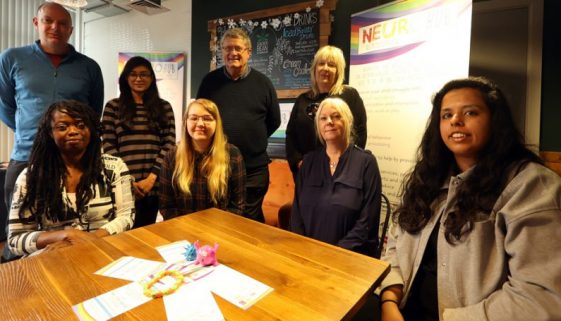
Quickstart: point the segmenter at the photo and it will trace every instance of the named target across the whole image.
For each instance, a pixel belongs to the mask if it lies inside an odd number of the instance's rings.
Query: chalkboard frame
[[[260,10],[222,18],[222,22],[231,19],[236,22],[242,19],[246,21],[251,20],[256,20],[277,15],[281,15],[290,14],[302,11],[308,8],[317,9],[318,1],[308,1],[296,4]],[[322,5],[319,8],[319,30],[318,39],[320,47],[328,44],[331,33],[331,12],[335,10],[336,0],[324,0]],[[217,68],[216,63],[216,57],[218,48],[217,43],[220,39],[217,39],[217,29],[219,25],[219,18],[208,21],[208,31],[210,34],[210,40],[209,47],[211,54],[210,69],[211,71]],[[310,89],[308,88],[304,89],[284,89],[276,90],[279,99],[288,99],[295,98],[302,93]]]

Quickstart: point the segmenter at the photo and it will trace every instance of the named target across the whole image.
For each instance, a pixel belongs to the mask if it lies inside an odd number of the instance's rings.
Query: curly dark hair
[[[101,129],[99,117],[92,107],[75,100],[65,100],[51,104],[40,120],[36,137],[32,147],[26,179],[27,193],[23,199],[19,214],[21,220],[29,222],[34,221],[40,224],[42,216],[54,222],[75,218],[85,211],[86,206],[91,198],[95,196],[92,186],[97,183],[107,185],[104,177],[101,156],[101,141],[100,137]],[[62,196],[63,182],[67,174],[66,166],[52,136],[52,127],[53,115],[56,111],[64,113],[73,118],[82,120],[90,132],[90,141],[81,160],[83,172],[77,187],[76,198],[77,212],[66,207]],[[27,219],[23,217],[23,211],[28,207],[32,215]]]
[[[137,111],[137,105],[134,100],[131,89],[128,82],[128,78],[133,69],[140,66],[144,66],[150,71],[152,80],[151,84],[143,95],[143,103],[146,110],[150,128],[157,131],[161,128],[166,127],[168,122],[163,108],[160,108],[164,102],[160,97],[156,82],[155,72],[150,61],[140,56],[136,56],[129,59],[119,77],[119,87],[120,91],[119,102],[119,117],[123,122],[125,128],[130,127],[133,119]]]
[[[434,214],[431,207],[440,193],[440,188],[450,174],[459,172],[454,156],[441,139],[440,130],[440,112],[443,98],[450,91],[463,88],[472,88],[480,91],[491,115],[491,131],[488,142],[479,153],[477,163],[456,194],[456,206],[444,222],[446,239],[451,244],[460,241],[462,236],[471,233],[478,212],[489,213],[497,199],[509,181],[509,173],[528,162],[542,163],[539,157],[525,147],[522,136],[515,126],[507,100],[497,85],[484,77],[469,77],[469,78],[453,80],[445,84],[434,96],[432,100],[433,107],[427,126],[417,153],[417,163],[411,172],[406,176],[402,189],[402,203],[395,212],[394,220],[403,230],[414,234],[421,231]]]

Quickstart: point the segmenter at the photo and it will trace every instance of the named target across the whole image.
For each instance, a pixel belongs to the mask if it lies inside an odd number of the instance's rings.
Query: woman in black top
[[[324,46],[315,54],[310,71],[312,88],[307,92],[300,95],[295,102],[287,127],[286,148],[287,159],[295,180],[304,155],[309,152],[321,146],[314,129],[314,117],[320,103],[327,97],[339,97],[349,106],[354,119],[353,134],[355,144],[362,148],[365,147],[367,134],[366,121],[366,114],[364,104],[357,90],[347,85],[343,85],[345,65],[345,59],[343,53],[339,48],[331,46]]]

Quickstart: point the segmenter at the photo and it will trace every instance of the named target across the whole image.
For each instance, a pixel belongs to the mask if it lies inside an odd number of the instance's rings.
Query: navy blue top
[[[354,251],[373,256],[378,243],[378,231],[381,200],[381,178],[376,159],[371,153],[356,146],[351,146],[341,155],[335,171],[332,176],[329,167],[329,159],[323,147],[305,155],[297,180],[295,196],[291,216],[290,228],[293,232]]]

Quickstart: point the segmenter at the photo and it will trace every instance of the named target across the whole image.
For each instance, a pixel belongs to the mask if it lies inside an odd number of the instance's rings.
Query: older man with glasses
[[[240,149],[243,156],[246,168],[246,203],[244,215],[257,221],[264,222],[262,207],[263,200],[269,186],[269,173],[268,168],[269,158],[266,151],[268,138],[281,124],[280,111],[275,89],[269,79],[258,71],[247,65],[252,52],[251,41],[243,29],[234,28],[226,31],[221,40],[222,55],[224,66],[213,71],[206,75],[199,88],[196,98],[205,98],[214,101],[217,105],[223,120],[224,129],[229,141]]]

